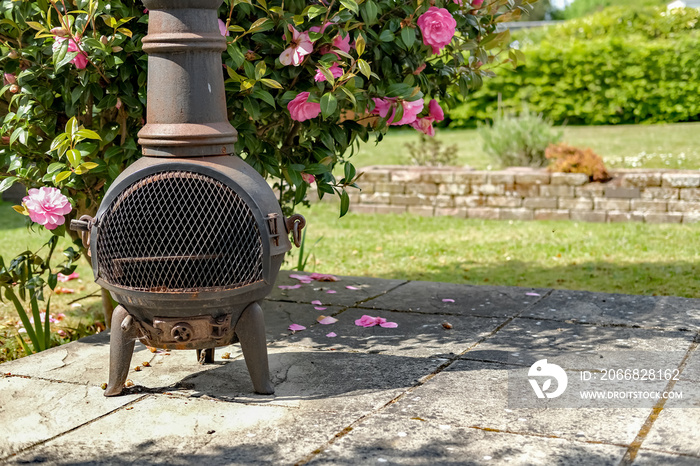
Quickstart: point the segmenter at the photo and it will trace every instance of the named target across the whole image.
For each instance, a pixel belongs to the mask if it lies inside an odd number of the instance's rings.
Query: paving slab
[[[320,300],[324,305],[345,306],[352,306],[385,293],[408,282],[404,280],[381,279],[370,277],[363,277],[339,276],[339,282],[327,282],[313,281],[308,284],[302,284],[298,289],[280,289],[279,286],[293,286],[300,283],[298,279],[288,278],[290,274],[310,275],[297,272],[281,271],[275,286],[267,299],[273,301],[284,301],[309,303],[315,300]]]
[[[406,284],[396,288],[387,293],[363,303],[359,307],[371,309],[380,309],[406,311],[413,311],[425,313],[455,315],[469,315],[491,317],[509,317],[519,313],[546,295],[550,290],[529,288],[509,287],[476,286],[444,283],[412,281]]]
[[[546,436],[579,442],[602,443],[614,445],[627,445],[634,439],[648,416],[651,409],[617,408],[587,408],[571,409],[561,408],[553,409],[546,404],[540,408],[525,408],[509,407],[508,392],[509,365],[459,360],[381,412],[396,422],[415,421],[428,424],[447,430],[458,428],[472,428],[533,436]],[[384,419],[378,426],[389,422]]]
[[[114,413],[52,440],[12,459],[10,464],[40,463],[57,464],[158,464],[171,465],[280,464],[280,459],[285,458],[289,463],[327,441],[330,433],[342,430],[344,421],[331,413],[313,413],[277,406],[255,406],[205,399],[190,399],[160,395],[152,395]]]
[[[544,356],[551,357],[577,355],[577,361],[588,361],[584,366],[564,367],[566,369],[598,369],[607,362],[604,358],[614,355],[623,355],[630,351],[654,354],[667,365],[658,365],[658,368],[677,368],[695,337],[693,332],[625,327],[605,327],[547,320],[538,320],[527,318],[516,318],[477,347],[464,354],[461,358],[506,363],[516,363],[529,366]],[[517,360],[512,358],[517,355]]]
[[[307,464],[312,465],[375,465],[379,464],[434,465],[470,465],[493,464],[524,465],[618,465],[627,448],[611,445],[591,444],[559,439],[488,431],[459,427],[447,429],[443,427],[414,420],[396,420],[380,416],[383,429],[374,423],[364,423],[354,428],[352,432],[326,448]]]
[[[694,456],[686,456],[642,449],[638,453],[632,464],[635,466],[654,466],[663,465],[686,466],[697,466],[700,462],[700,457]]]
[[[0,437],[0,460],[23,449],[61,434],[107,414],[139,398],[138,394],[114,398],[104,398],[100,388],[85,385],[62,383],[12,376],[0,378],[0,391],[2,399],[0,406],[0,426],[3,433]],[[21,400],[31,398],[31,403],[12,402],[12,400]]]
[[[660,297],[598,293],[583,291],[556,290],[524,313],[523,316],[544,319],[564,321],[566,320],[604,325],[618,325],[697,330],[700,329],[700,300],[665,296]]]
[[[243,360],[230,361],[212,370],[195,374],[182,380],[179,386],[183,389],[182,394],[186,396],[200,396],[261,404],[271,404],[322,411],[353,413],[359,417],[383,406],[414,385],[423,377],[435,371],[441,362],[436,359],[329,351],[273,345],[269,349],[269,360],[272,383],[276,386],[274,396],[252,394],[252,386]]]
[[[502,318],[487,318],[468,316],[423,315],[406,312],[399,312],[350,308],[335,316],[339,321],[329,325],[316,324],[306,330],[298,332],[287,337],[285,343],[294,346],[304,346],[316,348],[367,352],[406,356],[430,357],[432,356],[445,357],[463,352],[493,331],[506,320]],[[374,317],[381,317],[398,324],[397,328],[384,328],[379,326],[361,327],[354,323],[364,315],[370,315]],[[330,332],[336,333],[336,337],[327,337]],[[448,324],[452,328],[445,328],[444,324]]]
[[[682,404],[677,401],[673,400],[667,401],[665,406],[654,423],[642,445],[644,448],[693,456],[696,460],[696,464],[700,464],[700,386],[695,382],[681,380],[675,384],[673,391],[681,392],[688,402],[682,402],[683,410],[673,407]]]

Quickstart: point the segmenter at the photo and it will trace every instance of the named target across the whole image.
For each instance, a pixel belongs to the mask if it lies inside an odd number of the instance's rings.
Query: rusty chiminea
[[[239,342],[256,392],[269,395],[275,391],[269,379],[264,320],[259,303],[272,289],[285,253],[292,248],[287,234],[292,229],[296,245],[305,219],[297,215],[285,219],[272,189],[254,169],[233,154],[236,132],[227,119],[221,56],[227,45],[217,26],[217,9],[223,0],[143,0],[149,11],[148,35],[143,39],[143,49],[148,56],[148,98],[147,123],[138,134],[144,156],[125,170],[110,187],[95,217],[72,222],[70,227],[87,231],[96,282],[110,291],[119,304],[112,316],[110,343],[110,370],[106,396],[118,395],[123,391],[136,339],[150,346],[169,349],[195,349],[200,363],[213,362],[214,348]]]

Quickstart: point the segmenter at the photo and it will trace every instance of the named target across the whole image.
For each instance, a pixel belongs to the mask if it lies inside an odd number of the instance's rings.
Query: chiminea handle
[[[89,251],[90,243],[90,232],[95,222],[94,218],[88,215],[82,215],[79,220],[71,219],[70,225],[70,229],[74,231],[79,231],[80,235],[83,245],[88,251],[88,255],[90,255]]]
[[[301,231],[305,226],[306,222],[304,217],[299,214],[294,214],[286,219],[286,227],[288,231],[292,233],[292,238],[293,242],[296,247],[300,247],[301,243]]]

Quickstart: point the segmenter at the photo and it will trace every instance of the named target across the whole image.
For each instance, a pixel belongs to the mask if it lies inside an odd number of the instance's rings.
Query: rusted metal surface
[[[136,339],[150,346],[171,349],[196,349],[199,363],[213,362],[213,348],[239,342],[256,392],[266,394],[275,392],[269,380],[264,320],[259,303],[272,289],[285,253],[290,250],[289,232],[298,247],[305,221],[299,214],[285,219],[272,189],[253,168],[232,154],[236,133],[227,120],[220,54],[226,44],[218,29],[216,11],[222,0],[144,0],[149,11],[149,33],[143,41],[149,60],[147,124],[139,134],[145,157],[130,166],[112,183],[94,219],[85,217],[71,223],[72,228],[82,231],[83,240],[90,251],[96,280],[120,303],[113,315],[110,339],[110,373],[106,396],[122,394]]]
[[[148,35],[143,38],[143,50],[148,54],[147,111],[147,123],[138,134],[144,155],[158,157],[195,157],[228,154],[233,154],[237,133],[228,120],[224,94],[224,83],[221,54],[226,48],[226,41],[218,29],[217,8],[223,2],[216,0],[144,0],[144,6],[149,9],[149,24]]]

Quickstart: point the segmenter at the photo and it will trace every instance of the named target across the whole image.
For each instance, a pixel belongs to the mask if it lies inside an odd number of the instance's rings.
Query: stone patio
[[[238,345],[217,349],[215,364],[198,366],[194,351],[152,352],[138,343],[131,366],[151,364],[128,375],[134,384],[123,397],[103,398],[101,384],[107,381],[108,335],[101,334],[0,366],[0,462],[66,464],[412,464],[700,464],[700,408],[700,300],[666,297],[632,296],[558,290],[476,286],[341,276],[339,282],[314,282],[292,290],[277,289],[263,304],[266,315],[271,376],[277,391],[273,397],[254,394]],[[609,402],[599,407],[557,408],[552,398],[537,408],[519,406],[509,395],[509,376],[526,369],[543,354],[555,362],[572,355],[580,358],[565,367],[572,387],[578,370],[595,370],[605,356],[606,365],[623,361],[609,358],[627,351],[645,352],[678,372],[678,381],[654,383],[655,388],[683,390],[683,403],[655,401],[636,408]],[[359,327],[353,322],[365,313],[398,323],[397,328]],[[322,326],[315,321],[320,314],[336,316],[338,323]],[[298,283],[282,271],[278,286]],[[293,334],[286,328],[294,322],[308,328]],[[320,300],[326,310],[315,310],[314,300]]]

